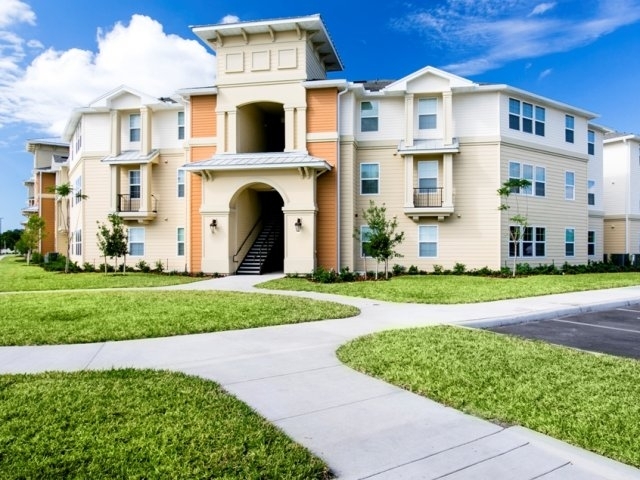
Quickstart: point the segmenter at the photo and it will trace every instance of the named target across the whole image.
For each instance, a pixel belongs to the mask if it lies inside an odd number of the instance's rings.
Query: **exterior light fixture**
[[[301,231],[302,223],[301,218],[297,218],[297,220],[294,225],[295,227],[296,232],[300,232]]]
[[[211,233],[215,233],[215,229],[217,228],[217,220],[213,218],[209,226],[211,231]]]

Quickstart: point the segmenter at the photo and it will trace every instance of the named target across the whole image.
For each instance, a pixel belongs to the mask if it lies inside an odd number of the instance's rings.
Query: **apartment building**
[[[74,113],[64,134],[70,145],[68,179],[90,197],[72,207],[76,220],[73,259],[80,262],[100,261],[95,239],[96,223],[117,211],[129,226],[130,257],[153,263],[166,260],[166,268],[227,274],[280,270],[289,273],[307,273],[318,266],[361,270],[373,264],[363,257],[362,241],[368,233],[362,214],[372,201],[387,208],[387,216],[395,216],[405,237],[395,262],[429,271],[436,265],[501,268],[514,257],[531,264],[579,264],[602,258],[604,210],[602,167],[604,129],[593,124],[593,113],[505,85],[484,85],[429,66],[396,81],[358,82],[327,78],[344,66],[319,15],[305,17],[193,27],[193,33],[216,53],[217,73],[216,85],[179,90],[174,98],[155,99],[122,86]],[[511,194],[512,210],[501,212],[497,189],[510,178],[528,179],[532,186]],[[520,243],[509,241],[516,206],[529,220]]]
[[[604,218],[604,228],[605,254],[610,255],[623,254],[640,255],[640,187],[640,136],[610,131],[604,136],[604,163],[603,167],[604,185],[604,207],[606,214]]]

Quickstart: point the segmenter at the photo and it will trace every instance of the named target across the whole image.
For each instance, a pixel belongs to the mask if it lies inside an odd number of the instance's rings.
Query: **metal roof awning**
[[[147,154],[143,154],[137,150],[124,151],[118,155],[111,155],[104,158],[102,162],[110,164],[143,164],[157,162],[160,152],[156,148]]]
[[[306,175],[308,171],[315,170],[318,175],[330,170],[333,167],[324,160],[304,153],[294,152],[277,152],[275,153],[250,153],[228,154],[216,154],[210,159],[186,164],[181,167],[183,170],[187,171],[210,178],[215,171],[229,171],[252,170],[275,169],[299,169],[302,175]]]
[[[453,138],[451,144],[445,144],[443,139],[415,139],[412,146],[407,146],[403,140],[398,147],[398,152],[402,155],[431,154],[450,153],[459,153],[459,144],[457,138]]]

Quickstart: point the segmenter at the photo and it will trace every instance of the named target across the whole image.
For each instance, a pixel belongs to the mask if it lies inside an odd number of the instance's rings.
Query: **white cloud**
[[[555,8],[556,4],[555,2],[553,3],[542,3],[535,6],[529,15],[530,16],[541,15],[550,10],[554,8]]]
[[[15,23],[26,23],[34,25],[36,20],[36,16],[30,6],[20,0],[2,0],[0,3],[0,27],[6,27]]]
[[[5,62],[4,55],[0,55],[0,79],[0,125],[16,122],[33,124],[53,135],[60,135],[73,108],[86,105],[99,96],[123,84],[154,96],[172,95],[178,88],[211,85],[215,82],[215,58],[203,45],[196,41],[165,33],[161,24],[147,16],[133,15],[128,25],[118,23],[109,31],[97,31],[97,51],[74,49],[59,51],[50,48],[39,54],[26,68],[20,65],[17,54]],[[20,43],[17,37],[12,39],[14,45]]]
[[[237,23],[240,21],[239,17],[234,15],[227,15],[223,17],[220,23],[224,24],[228,24]]]
[[[545,70],[541,72],[538,78],[540,80],[541,80],[547,77],[552,74],[553,70],[554,69],[545,69]]]
[[[393,22],[396,28],[408,31],[417,31],[428,38],[430,46],[436,49],[440,47],[456,54],[462,60],[441,67],[460,75],[474,75],[502,66],[514,60],[535,58],[548,54],[568,51],[586,45],[623,26],[637,22],[640,18],[640,0],[612,0],[599,8],[583,9],[580,0],[570,0],[562,7],[574,12],[572,18],[555,11],[556,3],[541,3],[528,0],[509,0],[502,2],[491,0],[448,0],[439,7],[415,12]]]

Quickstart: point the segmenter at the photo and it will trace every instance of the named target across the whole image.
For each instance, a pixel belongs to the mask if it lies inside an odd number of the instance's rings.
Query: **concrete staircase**
[[[236,275],[259,275],[273,270],[279,262],[281,264],[282,255],[281,240],[283,233],[283,223],[276,218],[266,219],[262,229],[254,243],[236,271]]]

